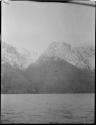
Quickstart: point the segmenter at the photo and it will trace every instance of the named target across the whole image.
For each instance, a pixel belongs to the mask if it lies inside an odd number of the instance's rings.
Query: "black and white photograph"
[[[1,120],[1,124],[20,124],[24,123],[31,124],[90,124],[95,124],[95,26],[95,11],[96,7],[95,0],[2,0],[1,3]]]

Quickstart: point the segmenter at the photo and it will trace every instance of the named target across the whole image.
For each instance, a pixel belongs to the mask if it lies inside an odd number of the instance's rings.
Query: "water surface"
[[[1,122],[4,123],[94,123],[94,94],[2,94],[1,97]]]

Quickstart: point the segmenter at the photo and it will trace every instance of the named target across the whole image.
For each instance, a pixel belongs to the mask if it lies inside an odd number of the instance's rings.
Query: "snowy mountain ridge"
[[[86,68],[91,69],[91,70],[95,68],[95,48],[91,47],[92,46],[80,47],[72,47],[71,45],[64,42],[52,42],[54,43],[50,44],[46,51],[44,53],[41,58],[44,60],[43,58],[48,57],[54,57],[55,60],[59,58],[58,57],[64,60],[65,60],[70,63],[74,65],[79,68]]]
[[[19,49],[7,43],[3,42],[2,43],[2,48],[1,46],[2,50],[1,48],[2,57],[1,60],[3,61],[1,62],[2,64],[7,62],[8,63],[12,65],[12,66],[16,66],[18,68],[23,69],[27,68],[30,64],[30,63],[34,62],[33,57],[34,53],[31,53],[25,49]],[[38,53],[35,53],[35,57],[36,55]]]
[[[7,43],[3,42],[2,43],[2,49],[1,54],[2,52],[2,59],[1,57],[2,62],[1,62],[2,64],[7,62],[8,63],[12,65],[12,66],[16,66],[17,68],[24,69],[28,67],[31,63],[35,63],[36,61],[41,60],[43,61],[49,58],[50,57],[54,59],[55,60],[59,59],[58,58],[58,57],[63,60],[68,61],[66,62],[70,63],[75,66],[82,69],[91,69],[91,70],[95,69],[95,48],[91,47],[92,46],[80,47],[72,47],[71,45],[64,42],[52,42],[48,47],[43,53],[43,54],[38,57],[38,53],[33,51],[33,53],[32,53],[25,49],[19,49]]]

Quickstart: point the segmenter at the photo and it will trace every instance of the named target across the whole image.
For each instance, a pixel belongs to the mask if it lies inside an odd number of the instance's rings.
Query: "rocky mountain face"
[[[33,61],[34,63],[33,56],[36,56],[37,53],[30,53],[28,50],[24,49],[18,49],[15,47],[7,43],[3,42],[2,41],[1,52],[2,56],[1,57],[1,62],[2,64],[6,63],[10,63],[9,64],[20,69],[24,69],[28,67]]]
[[[2,47],[2,51],[1,80],[2,89],[1,90],[2,93],[53,93],[88,93],[93,92],[96,90],[94,89],[95,83],[95,49],[91,47],[73,47],[70,45],[63,42],[62,43],[56,42],[52,42],[54,43],[50,44],[46,51],[33,63],[32,59],[32,55],[27,51],[18,51],[16,48],[5,43]]]
[[[40,58],[40,60],[44,60],[43,61],[47,59],[44,59],[48,57],[52,57],[56,60],[59,56],[59,58],[65,60],[75,66],[82,69],[88,69],[93,70],[95,67],[95,62],[94,64],[95,60],[95,48],[89,46],[83,47],[73,47],[70,45],[66,43],[62,42],[61,43],[57,42],[53,42],[44,53]]]

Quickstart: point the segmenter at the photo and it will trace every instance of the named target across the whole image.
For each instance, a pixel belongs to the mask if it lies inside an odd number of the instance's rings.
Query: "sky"
[[[94,7],[78,5],[73,4],[57,3],[48,3],[28,2],[9,2],[9,4],[2,3],[2,21],[1,25],[2,33],[2,41],[9,43],[19,48],[23,48],[27,49],[31,51],[35,50],[41,53],[47,48],[49,44],[55,41],[58,42],[65,42],[70,44],[73,46],[78,46],[95,45],[95,9]]]

